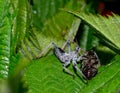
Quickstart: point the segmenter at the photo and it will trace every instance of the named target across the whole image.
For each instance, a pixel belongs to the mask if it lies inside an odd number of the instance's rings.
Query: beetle
[[[95,51],[91,50],[88,51],[86,51],[82,56],[81,54],[81,59],[82,63],[81,61],[81,67],[80,68],[82,72],[86,77],[88,80],[92,79],[92,77],[93,77],[97,74],[98,70],[98,68],[100,65],[100,61]]]

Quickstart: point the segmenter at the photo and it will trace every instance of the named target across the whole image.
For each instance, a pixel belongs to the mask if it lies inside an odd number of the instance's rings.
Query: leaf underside
[[[51,55],[52,56],[49,56],[33,62],[27,69],[26,75],[25,75],[27,79],[27,83],[29,84],[29,87],[32,92],[33,93],[69,93],[115,93],[116,91],[120,91],[117,89],[120,89],[119,84],[120,86],[120,77],[119,79],[120,73],[120,65],[119,63],[120,57],[118,54],[111,62],[111,64],[109,64],[106,66],[105,66],[103,70],[99,72],[98,73],[95,77],[86,84],[85,84],[77,75],[75,79],[74,79],[69,75],[63,72],[62,69],[62,65],[59,61],[55,56]],[[72,68],[68,68],[73,72],[74,74],[74,72]]]
[[[113,16],[108,16],[108,18],[104,17],[100,15],[87,14],[80,12],[75,12],[67,10],[64,10],[68,12],[68,13],[72,13],[70,14],[74,15],[79,18],[83,20],[87,23],[94,28],[97,34],[96,35],[107,44],[107,46],[114,50],[115,52],[120,53],[120,41],[119,43],[120,37],[120,16],[113,14]]]

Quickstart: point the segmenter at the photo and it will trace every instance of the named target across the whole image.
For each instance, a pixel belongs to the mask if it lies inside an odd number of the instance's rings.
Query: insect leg
[[[100,63],[100,61],[95,51],[94,53],[97,58],[98,62],[98,68],[101,64]]]
[[[77,58],[77,62],[88,59],[83,55],[82,55]]]
[[[74,67],[80,74],[81,75],[86,79],[86,77],[78,67],[76,61],[73,60],[72,63]]]
[[[68,39],[64,44],[62,47],[63,51],[65,49],[69,42],[70,45],[70,40]]]
[[[82,56],[80,56],[77,58],[77,62],[81,61],[83,59]]]
[[[67,67],[70,63],[71,62],[65,62],[67,63],[63,64],[63,71],[67,73],[68,74],[73,75],[71,76],[75,77],[75,74],[70,71]]]
[[[69,55],[71,51],[70,47],[71,48],[70,44],[70,40],[67,41],[68,49],[68,51]]]
[[[36,57],[36,59],[37,59],[45,55],[48,50],[52,49],[51,44],[53,43],[51,43],[46,47],[45,48],[42,52],[41,50],[41,54],[40,52]]]

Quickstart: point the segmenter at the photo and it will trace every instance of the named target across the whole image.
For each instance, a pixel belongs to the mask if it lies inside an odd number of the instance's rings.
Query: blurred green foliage
[[[80,93],[85,93],[96,92],[103,93],[120,92],[120,82],[119,78],[120,74],[119,63],[119,55],[115,56],[117,54],[119,54],[119,22],[120,18],[117,14],[112,17],[107,18],[99,16],[94,16],[98,13],[97,9],[99,2],[98,0],[0,0],[0,14],[1,12],[0,19],[0,93],[49,93]],[[84,83],[80,77],[76,75],[76,78],[74,79],[70,76],[62,72],[62,66],[55,56],[50,52],[52,48],[51,46],[46,49],[46,48],[51,42],[55,42],[61,48],[67,39],[69,39],[72,41],[77,41],[80,47],[86,50],[92,49],[96,51],[101,61],[102,66],[99,68],[99,72],[96,77],[86,83]],[[44,52],[43,58],[35,59],[43,50]],[[72,15],[66,12],[65,13],[65,9],[72,12]],[[69,69],[74,72],[74,71],[71,65]],[[76,46],[73,42],[71,46]],[[82,14],[77,15],[78,12]],[[89,13],[93,13],[88,16]],[[82,12],[84,15],[83,17]]]

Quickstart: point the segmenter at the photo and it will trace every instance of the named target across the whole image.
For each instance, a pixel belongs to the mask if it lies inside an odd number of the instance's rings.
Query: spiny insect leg
[[[68,44],[69,42],[70,44],[70,40],[68,39],[64,44],[62,47],[63,51],[65,49]]]
[[[68,53],[72,52],[71,51],[70,40],[67,41],[68,49]]]
[[[68,68],[63,66],[63,71],[68,74],[72,76],[73,76],[74,79],[75,75],[75,74],[71,72]]]
[[[86,77],[78,67],[76,61],[72,61],[72,63],[74,67],[80,74],[81,75],[86,79]]]
[[[52,49],[51,44],[53,43],[51,43],[46,47],[45,48],[45,49],[39,53],[36,57],[36,59],[37,59],[43,56],[47,53],[48,50]]]
[[[63,71],[73,76],[74,78],[75,76],[75,74],[70,71],[67,67],[70,63],[70,61],[66,62],[63,64]]]

